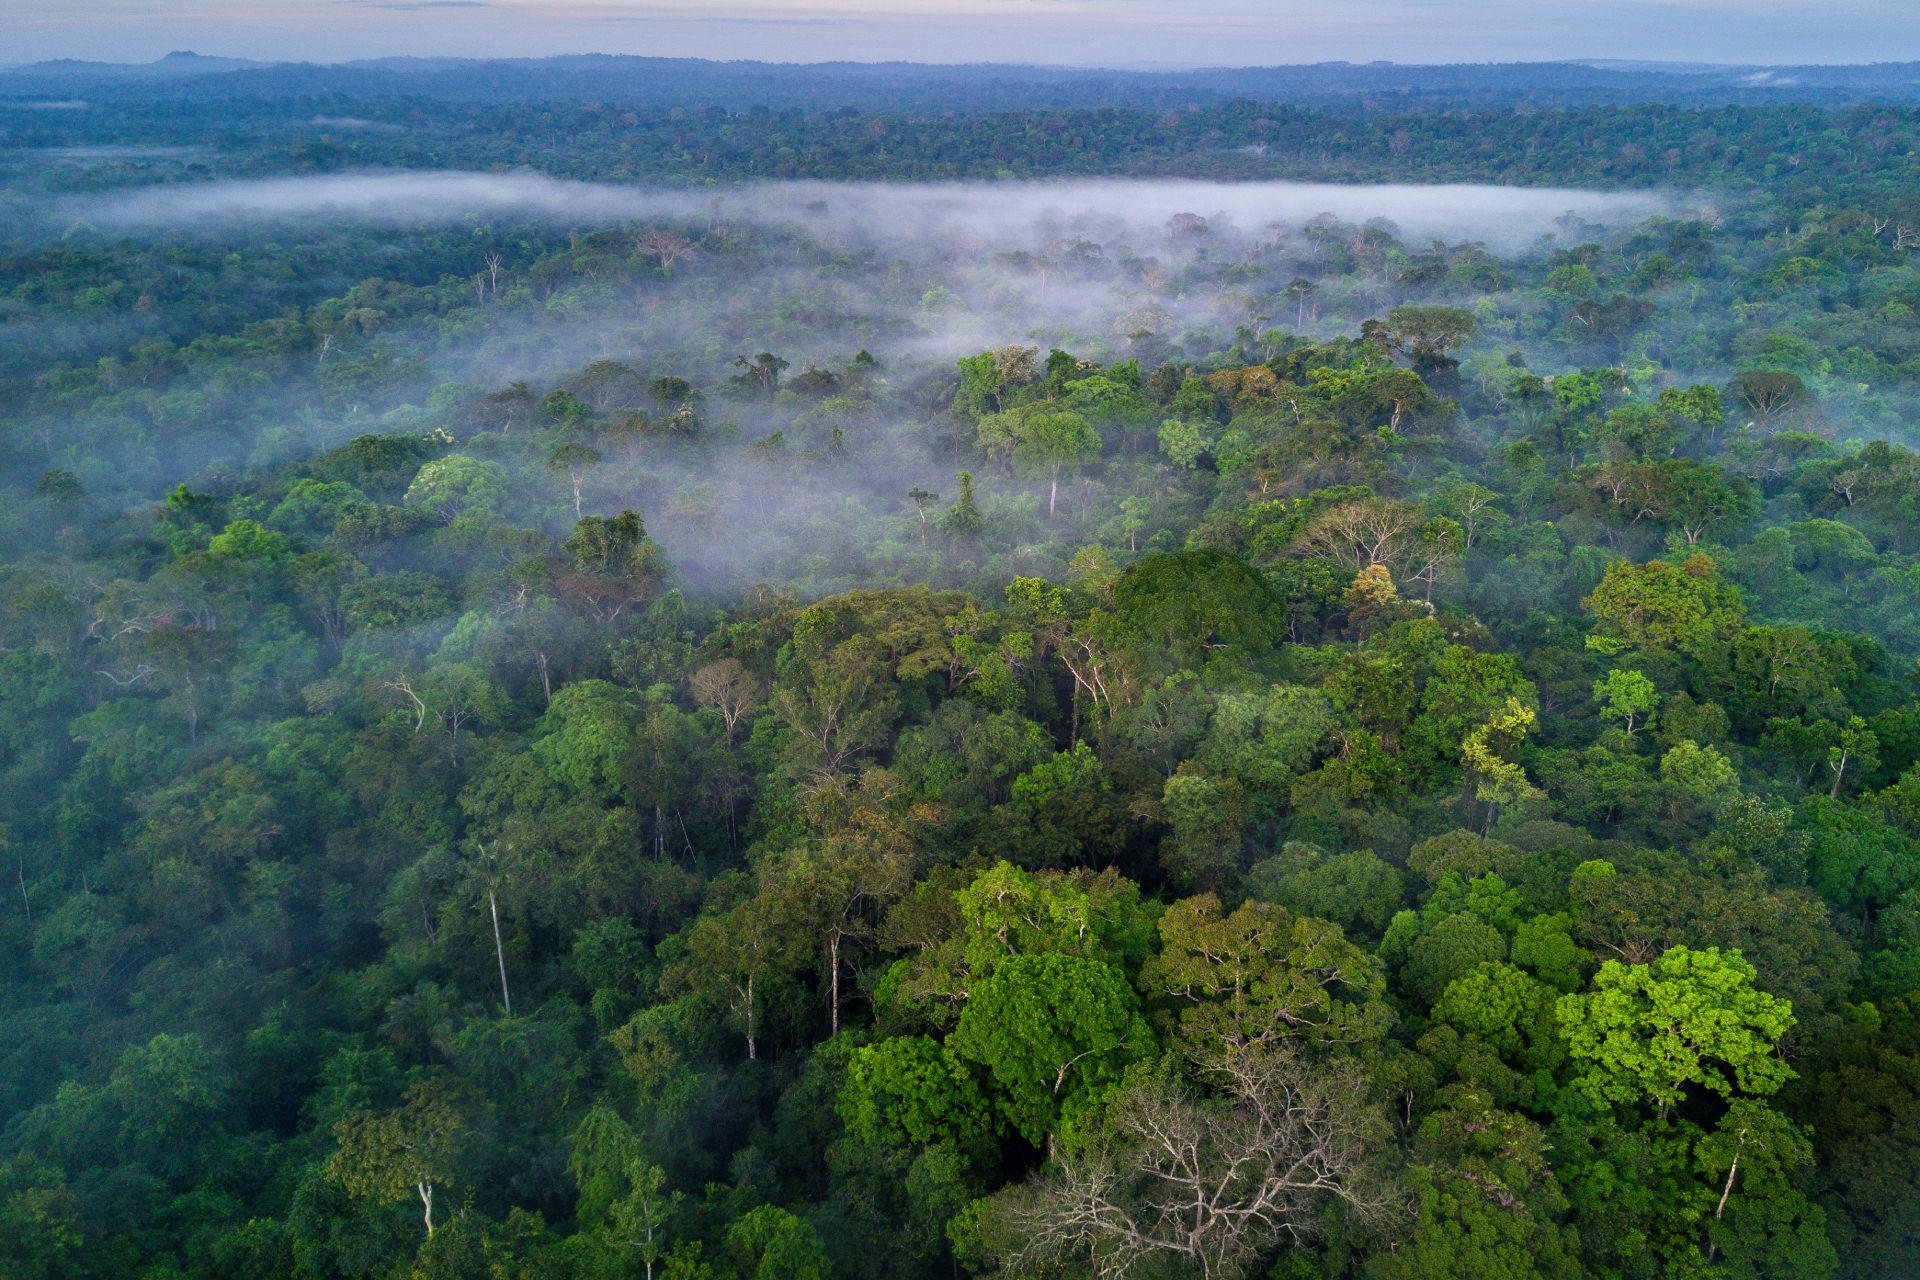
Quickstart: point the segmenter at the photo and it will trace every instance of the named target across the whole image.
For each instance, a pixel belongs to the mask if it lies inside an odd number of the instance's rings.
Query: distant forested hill
[[[1920,64],[1758,67],[1564,62],[1421,66],[1379,63],[1136,71],[1009,64],[941,66],[909,63],[782,64],[598,55],[492,60],[394,58],[326,65],[299,63],[263,64],[177,53],[147,65],[50,61],[0,73],[0,96],[91,94],[114,100],[159,97],[199,100],[265,100],[322,93],[390,98],[423,97],[471,102],[604,99],[639,106],[818,108],[854,106],[870,110],[996,111],[1042,107],[1120,107],[1160,110],[1247,100],[1345,105],[1372,111],[1468,105],[1575,105],[1658,101],[1689,104],[1809,102],[1834,103],[1920,97]]]

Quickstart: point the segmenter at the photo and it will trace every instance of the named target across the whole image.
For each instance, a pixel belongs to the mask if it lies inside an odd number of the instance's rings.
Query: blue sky
[[[232,56],[331,60],[392,54],[497,55],[609,52],[789,61],[906,59],[943,62],[1010,61],[1089,65],[1250,65],[1328,60],[1436,62],[1595,58],[1730,62],[1851,62],[1920,59],[1920,0],[703,0],[174,0],[0,0],[0,58],[11,63],[58,56],[142,61],[179,48]]]

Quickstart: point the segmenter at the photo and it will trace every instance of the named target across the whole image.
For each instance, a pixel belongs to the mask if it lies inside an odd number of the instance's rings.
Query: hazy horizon
[[[1013,64],[1122,69],[1387,62],[1427,65],[1541,61],[1653,61],[1726,65],[1883,63],[1920,59],[1920,9],[1892,0],[1866,0],[1839,9],[1780,0],[1572,0],[1554,7],[1506,0],[1440,4],[1425,0],[1051,0],[965,0],[717,0],[701,4],[586,0],[209,0],[185,10],[162,0],[75,0],[54,8],[0,5],[0,34],[11,65],[61,58],[142,63],[187,48],[208,56],[325,63],[389,56],[534,57],[598,53],[800,63],[831,61]]]
[[[895,65],[964,68],[1016,68],[1045,71],[1159,73],[1294,69],[1312,67],[1399,67],[1410,68],[1555,65],[1672,71],[1738,70],[1756,67],[1808,67],[1859,68],[1920,62],[1920,52],[1910,58],[1773,60],[1769,61],[1591,57],[1582,56],[1487,59],[1378,59],[1363,61],[1339,58],[1295,61],[1143,61],[1101,63],[1069,63],[1008,58],[873,57],[841,56],[795,57],[613,51],[585,48],[535,54],[508,51],[470,54],[400,52],[363,56],[311,57],[260,57],[196,48],[178,48],[148,56],[102,57],[67,55],[0,62],[0,72],[60,62],[136,67],[149,66],[180,57],[271,65],[345,66],[384,61],[524,62],[588,58],[654,58],[726,65],[761,65],[802,68],[854,65],[879,66]]]

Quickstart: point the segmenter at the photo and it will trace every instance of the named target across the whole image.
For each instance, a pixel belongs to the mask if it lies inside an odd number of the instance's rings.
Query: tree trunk
[[[496,954],[502,989],[503,1003],[507,1016],[512,1017],[510,994],[499,922],[495,890],[489,886],[489,902],[494,940],[496,945]]]
[[[1716,1220],[1720,1220],[1722,1216],[1736,1177],[1740,1155],[1744,1147],[1746,1131],[1742,1130],[1739,1136],[1735,1155],[1730,1165],[1729,1171],[1715,1213]]]
[[[750,974],[746,986],[746,1037],[749,1060],[757,1059],[757,1047],[755,1035],[754,978]]]
[[[427,1236],[431,1237],[435,1229],[433,1219],[432,1203],[433,1199],[433,1189],[430,1181],[422,1181],[416,1184],[416,1189],[423,1204],[423,1217]]]
[[[1721,1220],[1733,1186],[1739,1165],[1739,1158],[1744,1146],[1746,1131],[1740,1133],[1735,1155],[1731,1163],[1714,1216],[1716,1221]],[[1708,1253],[1708,1261],[1712,1263],[1717,1253],[1717,1246],[1709,1240]]]
[[[830,983],[830,1035],[837,1036],[839,1024],[840,994],[840,971],[839,954],[841,937],[838,929],[830,931],[829,937]]]
[[[1050,484],[1049,505],[1049,518],[1054,517],[1057,498],[1058,478],[1059,472],[1057,466],[1053,471]]]

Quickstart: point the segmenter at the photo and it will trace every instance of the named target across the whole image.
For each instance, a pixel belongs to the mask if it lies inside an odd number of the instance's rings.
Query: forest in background
[[[332,96],[248,102],[168,97],[0,108],[7,180],[0,270],[0,1041],[0,1272],[10,1277],[1368,1277],[1898,1277],[1920,1256],[1920,459],[1910,450],[1920,367],[1919,113],[1894,105],[1624,105],[1391,112],[1237,100],[1173,113],[1116,106],[971,114]],[[1483,186],[1353,191],[1322,214],[1301,181]],[[1022,178],[1126,177],[1035,192]]]
[[[413,98],[477,103],[607,100],[625,107],[834,110],[847,108],[936,114],[1000,112],[1031,108],[1184,110],[1241,100],[1293,102],[1350,111],[1390,113],[1438,108],[1583,106],[1651,102],[1698,105],[1911,101],[1920,95],[1920,62],[1768,66],[1598,61],[1414,65],[1385,62],[1144,70],[1010,63],[935,65],[900,62],[823,62],[796,64],[597,54],[540,58],[387,57],[325,64],[253,61],[180,51],[143,65],[61,59],[0,69],[0,94],[23,97],[267,102],[333,96],[364,101]]]

